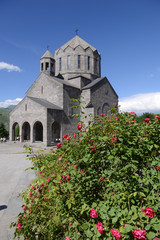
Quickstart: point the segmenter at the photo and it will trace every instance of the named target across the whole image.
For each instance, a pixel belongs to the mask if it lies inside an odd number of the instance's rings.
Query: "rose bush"
[[[89,126],[85,128],[83,123],[78,124],[78,132],[72,136],[65,135],[63,142],[58,144],[56,151],[46,155],[40,154],[32,157],[33,167],[37,172],[37,177],[24,193],[21,194],[24,204],[16,222],[11,225],[16,228],[15,233],[15,237],[22,236],[26,239],[58,240],[65,239],[77,240],[104,239],[110,240],[119,239],[147,239],[151,240],[159,238],[160,224],[160,173],[159,169],[160,163],[160,118],[157,117],[155,121],[146,120],[142,123],[135,122],[136,115],[133,113],[116,114],[97,116],[94,122],[90,122]]]

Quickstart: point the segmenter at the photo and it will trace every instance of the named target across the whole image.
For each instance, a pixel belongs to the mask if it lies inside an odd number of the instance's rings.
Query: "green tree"
[[[4,124],[2,122],[0,125],[0,138],[2,138],[6,137],[7,138],[9,134],[9,133],[5,128]]]

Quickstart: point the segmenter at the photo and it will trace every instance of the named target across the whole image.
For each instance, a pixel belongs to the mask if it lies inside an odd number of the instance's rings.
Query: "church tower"
[[[65,80],[69,80],[73,78],[81,76],[89,79],[92,81],[97,78],[101,77],[101,58],[100,54],[96,49],[81,38],[77,35],[76,36],[62,46],[57,50],[56,50],[54,54],[54,58],[56,63],[56,68],[55,75],[61,74],[64,78]]]
[[[52,55],[49,51],[48,49],[41,58],[40,61],[40,72],[42,72],[46,73],[51,76],[55,76],[55,61]]]

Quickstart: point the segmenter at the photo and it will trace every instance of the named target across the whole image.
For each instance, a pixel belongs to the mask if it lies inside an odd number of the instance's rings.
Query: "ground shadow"
[[[0,205],[0,211],[6,209],[7,207],[7,205]]]

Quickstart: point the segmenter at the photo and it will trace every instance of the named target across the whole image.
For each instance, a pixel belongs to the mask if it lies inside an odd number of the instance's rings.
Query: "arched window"
[[[88,70],[90,70],[90,56],[88,56]]]
[[[68,55],[67,58],[67,69],[70,70],[70,55]]]
[[[107,113],[110,109],[110,107],[108,103],[104,103],[102,107],[102,113],[108,114]]]
[[[81,57],[82,56],[78,55],[78,69],[82,68],[81,67]]]

